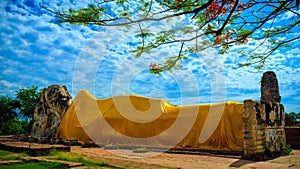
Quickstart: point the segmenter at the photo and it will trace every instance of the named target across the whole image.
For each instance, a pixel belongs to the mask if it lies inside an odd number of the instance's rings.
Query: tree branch
[[[208,40],[199,41],[199,46],[200,50],[209,47],[224,47],[221,52],[226,51],[231,47],[233,43],[239,44],[244,43],[247,38],[256,33],[257,37],[251,37],[254,39],[264,39],[257,47],[250,52],[251,53],[263,46],[268,39],[273,39],[283,34],[287,34],[290,31],[295,30],[297,25],[299,25],[299,19],[300,13],[295,9],[299,7],[299,0],[278,0],[274,1],[266,0],[250,0],[247,7],[250,8],[245,8],[243,3],[240,5],[240,0],[207,0],[193,1],[189,0],[171,1],[153,1],[155,0],[140,1],[136,4],[138,8],[134,9],[131,14],[132,8],[127,6],[129,1],[103,0],[94,0],[94,5],[77,10],[70,10],[65,12],[55,11],[48,8],[40,3],[40,7],[54,14],[59,18],[58,22],[68,22],[72,24],[91,24],[103,26],[127,26],[135,24],[139,27],[140,34],[142,38],[142,42],[134,52],[138,52],[138,55],[164,45],[181,42],[181,46],[178,57],[175,56],[168,60],[168,65],[162,68],[169,70],[176,65],[182,54],[183,47],[185,42],[196,40],[196,46],[187,49],[183,52],[193,52],[198,51],[198,38],[204,36],[208,36]],[[192,25],[197,25],[198,28],[191,27],[183,25],[182,27],[177,25],[165,31],[161,31],[154,35],[153,32],[149,32],[145,29],[143,29],[141,23],[148,21],[161,21],[180,16],[187,15],[196,22]],[[284,41],[273,41],[267,50],[260,52],[267,58],[276,50],[285,44],[300,39],[297,37]],[[294,13],[294,17],[287,22],[282,29],[278,27],[273,28],[277,19],[287,13]],[[114,11],[114,8],[106,8],[115,3],[119,3],[124,7],[124,11]],[[265,62],[264,57],[256,55],[251,59],[260,59],[260,63]],[[215,36],[220,36],[221,42],[216,43]],[[208,7],[214,3],[219,10]],[[263,28],[267,28],[264,33],[258,32]],[[245,10],[245,13],[241,14],[237,13],[241,10]],[[157,12],[156,5],[161,5]],[[186,36],[180,36],[184,34],[189,34]],[[105,6],[105,3],[112,3]],[[210,17],[211,13],[215,17]]]
[[[213,0],[209,0],[208,2],[204,4],[200,7],[193,10],[192,13],[194,13],[194,16],[191,18],[194,19],[197,14],[201,11],[205,9],[211,4],[212,4]]]
[[[131,18],[125,17],[120,17],[122,18],[117,17],[112,19],[104,20],[98,20],[83,18],[79,18],[79,20],[72,20],[72,22],[80,23],[85,22],[83,23],[96,24],[103,26],[122,26],[129,25],[146,21],[159,21],[183,15],[190,14],[194,14],[193,18],[202,10],[206,9],[213,1],[214,0],[210,0],[207,3],[202,5],[202,6],[191,11],[187,11],[171,14],[173,15],[167,15],[162,17],[156,18],[145,18],[134,20],[129,19]],[[60,18],[69,18],[74,17],[74,16],[63,14],[59,12],[55,11],[52,10],[44,6],[40,3],[39,2],[39,6],[44,9],[56,15]],[[118,20],[129,20],[129,22],[126,22],[114,24],[107,24],[107,22],[117,21]]]
[[[225,21],[222,25],[220,29],[219,27],[219,30],[216,31],[216,36],[219,36],[221,34],[225,27],[228,23],[228,22],[232,16],[232,15],[236,8],[239,2],[239,0],[236,0],[236,1],[233,7],[230,12]]]
[[[181,47],[179,53],[174,62],[170,65],[166,67],[163,67],[162,70],[168,70],[172,69],[179,60],[181,60],[181,54],[183,50],[184,42],[182,42]]]
[[[285,44],[289,43],[298,39],[300,39],[300,35],[299,37],[296,37],[282,42],[278,43],[275,47],[271,49],[271,53],[270,51],[269,54],[266,56],[268,57],[275,51],[280,47]]]

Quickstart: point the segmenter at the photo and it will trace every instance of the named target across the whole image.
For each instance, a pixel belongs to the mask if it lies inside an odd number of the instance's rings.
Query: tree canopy
[[[285,116],[285,126],[299,126],[300,124],[300,120],[299,122],[300,118],[300,112],[298,113],[292,112],[290,113],[286,113]]]
[[[5,132],[4,124],[9,121],[17,117],[17,110],[20,106],[19,102],[7,96],[0,96],[0,125],[1,123],[0,130],[0,134]]]
[[[34,109],[36,105],[39,101],[41,93],[42,92],[38,90],[38,86],[30,86],[32,87],[20,88],[17,92],[16,90],[16,95],[17,99],[20,103],[20,114],[23,118],[32,119],[34,114]]]
[[[34,109],[39,100],[41,92],[39,90],[37,86],[30,86],[32,87],[20,88],[20,89],[16,91],[16,99],[14,99],[8,96],[0,96],[0,135],[13,134],[28,134],[30,133],[33,122]]]
[[[250,50],[237,52],[241,57],[246,58],[238,66],[247,66],[251,65],[258,69],[262,68],[265,64],[266,60],[277,50],[283,47],[287,47],[293,42],[299,39],[300,35],[295,33],[300,24],[299,0],[250,0],[246,1],[238,0],[139,0],[135,1],[125,0],[95,0],[94,3],[79,9],[73,9],[58,11],[48,8],[40,4],[41,7],[55,14],[58,19],[58,23],[66,22],[79,25],[97,25],[105,27],[114,26],[135,26],[140,29],[135,35],[141,39],[141,41],[132,52],[135,52],[137,57],[154,49],[165,45],[178,43],[178,54],[168,57],[164,63],[154,63],[150,64],[150,71],[153,73],[159,73],[165,70],[172,70],[178,68],[179,61],[188,58],[190,54],[199,52],[212,47],[217,49],[219,54],[224,54],[229,52],[234,45],[241,45],[256,41],[256,47]],[[165,21],[167,22],[174,18],[181,19],[182,24],[174,26],[155,32],[142,24],[146,22],[156,22]]]

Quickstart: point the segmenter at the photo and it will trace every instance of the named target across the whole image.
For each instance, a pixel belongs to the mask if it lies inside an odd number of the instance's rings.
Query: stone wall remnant
[[[40,97],[40,101],[36,104],[34,112],[34,122],[32,127],[31,136],[39,140],[49,139],[49,140],[53,138],[56,134],[61,121],[67,110],[72,101],[71,102],[71,98],[72,98],[67,89],[66,86],[56,85],[51,85],[43,90]]]

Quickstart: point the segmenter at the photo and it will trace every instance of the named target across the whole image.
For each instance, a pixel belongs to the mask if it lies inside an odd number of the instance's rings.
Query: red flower
[[[217,36],[215,42],[215,44],[219,44],[223,42],[223,38],[219,36]]]
[[[226,4],[222,4],[220,7],[220,4],[218,2],[214,2],[207,7],[207,12],[205,14],[207,18],[215,19],[216,18],[220,15],[222,16],[226,14],[227,10],[226,6],[224,5]]]
[[[160,65],[151,63],[149,67],[151,68],[149,69],[158,69],[158,66]]]

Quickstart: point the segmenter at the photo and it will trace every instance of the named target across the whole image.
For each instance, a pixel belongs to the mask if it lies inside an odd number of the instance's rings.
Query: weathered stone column
[[[244,103],[244,112],[243,116],[244,130],[244,158],[251,159],[261,160],[265,158],[265,142],[266,138],[265,133],[265,126],[266,128],[265,121],[265,111],[264,113],[265,108],[264,105],[257,101],[249,100],[245,100]]]
[[[248,158],[252,159],[261,160],[271,157],[274,157],[280,155],[282,150],[286,144],[285,133],[284,129],[285,117],[284,106],[280,102],[281,98],[279,94],[279,90],[278,83],[276,76],[274,72],[269,71],[264,73],[261,82],[261,101],[245,100],[244,103],[244,112],[243,116],[244,128],[244,158]]]
[[[266,127],[265,131],[266,137],[266,142],[265,146],[266,150],[266,154],[274,157],[280,155],[283,148],[284,148],[286,144],[285,129],[284,131],[285,121],[285,116],[284,107],[282,104],[273,102],[265,102],[264,105],[265,105],[266,123]]]
[[[284,127],[285,125],[285,116],[284,107],[281,103],[280,105],[281,97],[279,91],[278,81],[276,75],[273,71],[268,71],[263,74],[261,82],[261,103],[265,105],[266,124],[266,128],[265,132],[266,136],[266,142],[265,146],[267,155],[276,156],[281,153],[282,147],[283,149],[286,143]]]

